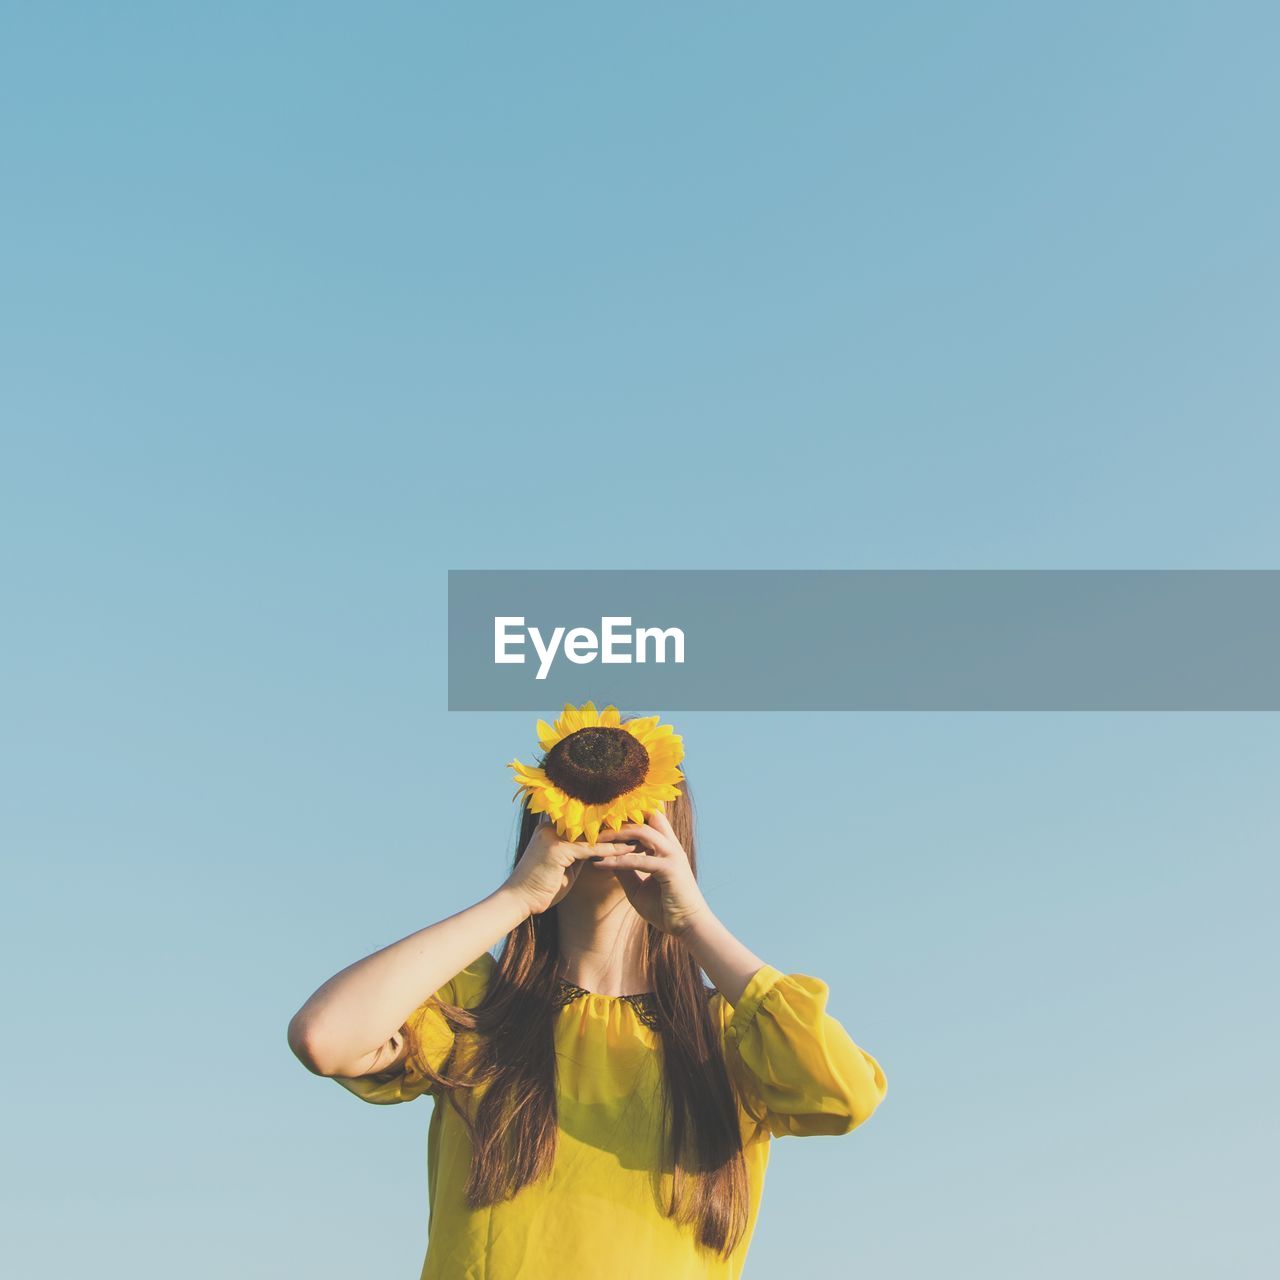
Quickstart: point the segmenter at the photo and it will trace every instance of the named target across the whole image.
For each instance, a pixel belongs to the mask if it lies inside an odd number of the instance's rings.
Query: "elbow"
[[[874,1114],[884,1095],[860,1094],[832,1099],[827,1109],[804,1117],[789,1131],[806,1136],[838,1136],[848,1134],[862,1125]]]
[[[847,1134],[863,1125],[875,1112],[883,1099],[883,1095],[878,1096],[861,1097],[845,1107],[840,1116],[840,1127],[832,1131],[838,1134]]]
[[[288,1045],[293,1054],[310,1073],[317,1075],[332,1074],[326,1070],[322,1050],[319,1045],[314,1026],[302,1010],[289,1021],[286,1038]]]
[[[344,1058],[341,1048],[335,1049],[332,1041],[326,1038],[315,1022],[301,1011],[289,1023],[287,1031],[287,1042],[294,1055],[310,1073],[320,1077],[350,1076],[360,1074],[361,1068],[353,1065],[349,1052]]]
[[[786,1113],[773,1112],[770,1127],[773,1136],[837,1136],[847,1134],[864,1124],[878,1108],[885,1095],[882,1076],[879,1085],[874,1080],[865,1085],[849,1086],[842,1084],[820,1099],[815,1099],[816,1105],[804,1112]]]
[[[821,1127],[816,1131],[826,1134],[840,1135],[849,1133],[862,1125],[875,1113],[887,1094],[887,1083],[884,1073],[875,1059],[864,1053],[864,1067],[842,1082],[840,1088],[832,1095],[821,1119]]]
[[[842,1117],[846,1127],[839,1131],[843,1133],[850,1132],[866,1122],[880,1106],[887,1094],[887,1080],[878,1062],[868,1054],[863,1053],[866,1068],[851,1086],[843,1091]]]

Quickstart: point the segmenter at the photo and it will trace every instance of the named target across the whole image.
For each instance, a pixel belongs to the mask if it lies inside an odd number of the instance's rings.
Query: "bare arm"
[[[678,937],[731,1007],[736,1006],[751,978],[766,963],[733,935],[708,908],[697,915]]]
[[[506,883],[481,901],[355,962],[326,981],[293,1016],[288,1029],[288,1044],[302,1063],[315,1074],[355,1076],[386,1068],[399,1059],[403,1043],[398,1033],[411,1012],[531,914],[529,900],[517,889]]]
[[[558,903],[571,888],[586,856],[615,850],[612,844],[567,843],[559,839],[551,825],[544,823],[537,828],[512,873],[499,888],[476,904],[422,929],[350,965],[325,982],[294,1015],[288,1027],[288,1043],[299,1060],[315,1074],[354,1077],[383,1071],[399,1063],[406,1049],[400,1031],[411,1013],[531,914],[539,914]]]

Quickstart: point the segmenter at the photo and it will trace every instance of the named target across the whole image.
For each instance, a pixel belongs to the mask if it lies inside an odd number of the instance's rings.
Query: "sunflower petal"
[[[629,732],[643,744],[647,742],[649,734],[653,727],[658,724],[659,717],[638,718],[626,722],[621,727]]]
[[[542,784],[547,782],[547,775],[542,768],[535,766],[527,766],[518,761],[511,761],[508,767],[511,767],[517,778],[531,783]]]

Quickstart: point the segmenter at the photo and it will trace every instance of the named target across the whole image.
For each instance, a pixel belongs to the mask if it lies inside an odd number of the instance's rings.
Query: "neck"
[[[578,892],[586,887],[580,880],[557,906],[561,978],[589,991],[605,995],[622,995],[650,990],[650,980],[644,968],[643,948],[645,925],[617,883],[601,887],[606,892]]]

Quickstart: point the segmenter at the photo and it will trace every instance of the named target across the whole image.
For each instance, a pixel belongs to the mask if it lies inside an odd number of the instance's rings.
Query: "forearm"
[[[704,913],[700,914],[680,936],[680,940],[693,955],[702,969],[731,1006],[736,1006],[752,976],[766,963],[738,940],[708,907]]]
[[[295,1052],[314,1070],[331,1071],[335,1064],[352,1062],[384,1043],[403,1025],[409,1014],[529,915],[527,902],[505,885],[473,905],[362,958],[327,980],[294,1015],[289,1027],[289,1041]]]

